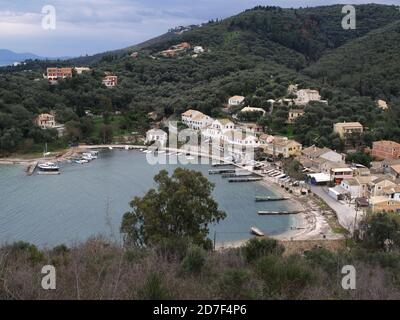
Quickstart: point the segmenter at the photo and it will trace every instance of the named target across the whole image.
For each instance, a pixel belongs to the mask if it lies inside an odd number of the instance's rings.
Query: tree
[[[214,185],[199,172],[189,170],[178,167],[170,177],[165,169],[161,171],[153,178],[158,188],[149,190],[144,197],[135,197],[130,204],[133,210],[124,214],[121,229],[126,245],[152,246],[176,239],[186,239],[194,244],[202,246],[207,249],[211,248],[211,240],[207,239],[209,231],[208,226],[212,223],[217,223],[226,217],[225,213],[218,209],[218,204],[211,196]]]
[[[379,213],[368,216],[360,223],[360,229],[363,235],[363,242],[366,247],[373,249],[386,250],[390,251],[392,249],[400,247],[400,225],[398,221],[398,217],[388,213]]]

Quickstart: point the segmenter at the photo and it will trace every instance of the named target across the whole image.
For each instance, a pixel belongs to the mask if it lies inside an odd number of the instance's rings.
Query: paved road
[[[356,212],[354,205],[345,204],[337,201],[330,196],[329,195],[324,187],[312,186],[311,188],[312,192],[318,196],[325,201],[330,208],[336,212],[339,222],[344,228],[348,230],[352,233],[353,232],[356,215],[357,213],[357,224],[361,219],[361,211]]]

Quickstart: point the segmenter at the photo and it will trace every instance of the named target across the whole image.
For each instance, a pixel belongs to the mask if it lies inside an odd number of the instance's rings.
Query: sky
[[[246,9],[252,8],[258,5],[275,5],[283,7],[300,7],[324,5],[339,3],[359,4],[372,2],[383,4],[400,4],[400,0],[372,0],[368,1],[358,0],[345,1],[335,0],[191,0],[12,0],[0,0],[0,49],[7,49],[20,53],[29,52],[48,57],[77,56],[96,53],[123,48],[139,43],[164,33],[169,29],[179,25],[199,24],[217,18],[224,18],[237,14]],[[43,6],[52,5],[56,11],[55,29],[43,28],[42,21],[46,15],[42,13]]]

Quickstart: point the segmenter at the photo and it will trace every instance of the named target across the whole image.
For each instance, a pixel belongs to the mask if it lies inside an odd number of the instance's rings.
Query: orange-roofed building
[[[400,144],[396,142],[392,141],[383,140],[381,141],[377,141],[373,142],[372,155],[374,158],[383,160],[386,159],[400,159]]]
[[[72,68],[47,68],[47,79],[50,80],[56,80],[59,78],[65,79],[66,78],[71,78],[72,76]]]

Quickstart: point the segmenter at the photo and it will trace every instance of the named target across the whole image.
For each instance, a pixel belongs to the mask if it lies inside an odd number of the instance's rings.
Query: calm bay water
[[[63,243],[68,244],[85,240],[91,236],[102,234],[108,236],[113,235],[119,238],[119,228],[123,214],[129,210],[129,202],[135,196],[141,196],[154,186],[153,176],[163,168],[171,172],[179,165],[149,165],[146,160],[146,155],[138,151],[106,151],[101,153],[99,159],[85,165],[62,164],[62,174],[57,176],[26,176],[21,166],[0,166],[0,242],[27,241],[40,246],[53,246]],[[213,194],[220,206],[227,214],[227,218],[211,228],[210,237],[216,232],[217,242],[224,242],[250,238],[249,229],[254,225],[269,235],[281,233],[289,229],[293,222],[291,217],[286,216],[268,217],[256,215],[258,210],[270,210],[289,209],[289,204],[284,202],[258,203],[254,202],[254,195],[274,195],[271,191],[258,183],[231,183],[217,175],[208,176],[209,165],[185,165],[189,169],[200,171],[216,184]]]

